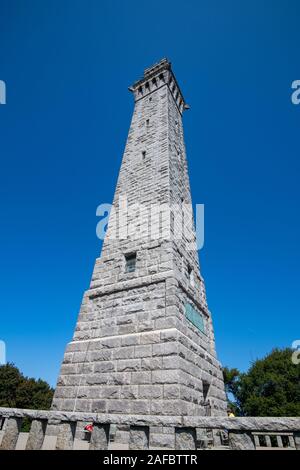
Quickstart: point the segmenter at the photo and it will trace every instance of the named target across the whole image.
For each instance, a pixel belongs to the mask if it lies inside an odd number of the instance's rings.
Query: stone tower
[[[211,315],[207,306],[204,283],[200,272],[191,204],[191,198],[181,116],[187,107],[168,60],[164,59],[157,64],[145,70],[143,77],[129,88],[135,99],[134,112],[124,153],[107,230],[100,257],[96,261],[90,286],[84,295],[73,339],[67,346],[56,389],[52,407],[57,410],[160,415],[216,415],[226,413],[226,402],[221,367],[216,357]]]

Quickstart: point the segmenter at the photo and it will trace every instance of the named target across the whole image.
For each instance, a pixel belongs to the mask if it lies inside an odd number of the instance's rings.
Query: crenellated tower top
[[[189,109],[189,105],[187,105],[171,67],[171,63],[168,59],[164,58],[161,61],[144,70],[144,76],[128,88],[132,93],[133,91],[135,102],[149,95],[154,91],[165,86],[168,87],[181,114],[182,114],[184,110]]]

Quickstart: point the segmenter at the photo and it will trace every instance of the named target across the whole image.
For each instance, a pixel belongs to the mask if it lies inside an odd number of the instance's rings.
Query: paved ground
[[[46,436],[44,442],[42,450],[54,450],[56,442],[56,436]],[[26,444],[28,437],[28,433],[20,433],[19,436],[16,448],[16,450],[25,450]],[[86,441],[75,439],[74,444],[74,450],[88,450],[90,444]],[[128,450],[128,446],[124,444],[120,444],[110,443],[109,450]],[[0,430],[0,442],[1,444],[3,432]]]

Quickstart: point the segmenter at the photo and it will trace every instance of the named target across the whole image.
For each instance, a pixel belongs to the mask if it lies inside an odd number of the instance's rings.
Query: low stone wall
[[[65,412],[0,408],[0,417],[5,419],[0,449],[16,449],[23,419],[28,417],[31,421],[31,427],[25,449],[42,449],[47,431],[47,426],[57,426],[56,449],[73,449],[76,432],[76,428],[83,429],[85,422],[93,423],[93,431],[90,436],[89,450],[107,449],[110,441],[112,428],[128,429],[127,438],[128,448],[134,450],[163,448],[167,449],[192,450],[208,447],[208,443],[212,446],[220,445],[224,434],[228,448],[239,450],[267,448],[290,449],[300,450],[300,418],[260,417],[238,417],[234,418],[224,417],[162,416],[111,414],[101,414],[78,412]]]

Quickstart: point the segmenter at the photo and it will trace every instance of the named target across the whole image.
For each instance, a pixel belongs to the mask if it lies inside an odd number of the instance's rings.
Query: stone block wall
[[[90,286],[84,295],[74,335],[66,350],[53,402],[53,410],[154,415],[204,415],[209,402],[211,414],[225,414],[226,402],[221,368],[216,356],[211,314],[208,310],[203,279],[200,273],[193,216],[191,211],[185,221],[185,231],[180,235],[184,206],[192,207],[182,123],[184,100],[169,63],[164,61],[146,72],[145,76],[131,87],[135,98],[135,107],[117,183],[113,206],[101,255],[96,261]],[[200,331],[186,316],[187,302],[203,317],[204,330]],[[134,253],[137,258],[133,273],[126,270],[126,255]],[[122,207],[126,199],[126,218],[117,211]],[[210,385],[206,400],[203,393],[204,382]]]

